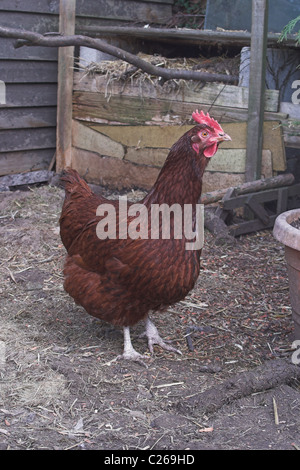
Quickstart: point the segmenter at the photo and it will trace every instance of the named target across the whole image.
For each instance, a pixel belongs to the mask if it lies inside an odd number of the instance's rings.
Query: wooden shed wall
[[[57,93],[57,63],[58,53],[57,48],[28,47],[14,48],[15,39],[0,38],[0,80],[6,83],[6,104],[0,104],[0,175],[48,168],[56,148],[56,115]],[[126,25],[130,22],[145,22],[164,23],[171,16],[173,0],[76,0],[76,33],[84,34],[89,25]],[[0,0],[0,25],[12,28],[18,27],[42,33],[53,31],[58,31],[59,17],[59,0]]]
[[[0,79],[6,83],[6,104],[0,105],[0,175],[47,168],[55,151],[56,102],[57,88],[57,50],[52,48],[30,47],[14,48],[15,39],[1,39],[0,40]],[[18,27],[39,32],[54,31],[58,29],[58,13],[49,9],[49,2],[45,0],[36,1],[24,0],[20,2],[16,0],[1,0],[0,5],[0,21],[2,26],[13,27]]]

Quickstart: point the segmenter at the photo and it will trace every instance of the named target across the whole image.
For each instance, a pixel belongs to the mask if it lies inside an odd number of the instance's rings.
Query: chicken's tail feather
[[[61,173],[60,180],[61,183],[66,192],[66,196],[79,191],[82,195],[86,196],[90,196],[92,194],[92,190],[84,180],[80,176],[76,170],[68,168]]]

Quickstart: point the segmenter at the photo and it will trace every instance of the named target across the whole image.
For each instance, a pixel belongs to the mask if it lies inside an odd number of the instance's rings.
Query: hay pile
[[[91,62],[87,64],[80,62],[78,68],[86,75],[90,75],[94,76],[97,74],[105,76],[108,84],[114,81],[126,83],[131,82],[132,84],[141,86],[147,82],[154,86],[161,86],[166,83],[174,89],[179,89],[183,86],[202,86],[204,85],[190,80],[178,79],[172,79],[168,80],[149,74],[138,68],[122,60],[117,59],[115,60],[104,60],[100,62]],[[140,53],[137,56],[141,59],[156,66],[168,69],[187,70],[212,73],[217,73],[231,75],[238,75],[239,65],[239,56],[232,58],[228,58],[224,56],[208,58],[200,56],[196,58],[187,58],[183,57],[171,58],[167,58],[160,55],[152,55]]]

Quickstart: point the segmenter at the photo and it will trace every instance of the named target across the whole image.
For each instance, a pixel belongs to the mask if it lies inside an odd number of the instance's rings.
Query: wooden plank
[[[80,175],[84,176],[87,181],[93,183],[107,185],[120,190],[124,188],[141,188],[150,189],[156,180],[160,170],[154,167],[150,167],[143,165],[137,165],[131,162],[110,157],[102,157],[98,154],[81,149],[74,148],[72,155],[72,168],[76,169]]]
[[[50,106],[56,106],[57,100],[57,88],[56,84],[30,84],[8,84],[6,88],[6,103],[5,107],[9,108],[20,107]]]
[[[7,175],[0,178],[0,186],[14,187],[19,186],[44,182],[48,182],[55,173],[47,170],[40,170],[36,171],[11,175]]]
[[[268,0],[252,0],[252,19],[251,42],[250,74],[249,89],[249,106],[248,117],[247,140],[246,169],[245,176],[247,181],[251,181],[260,178],[262,153],[263,132],[265,88],[266,56],[268,25]]]
[[[72,144],[73,146],[101,154],[107,156],[112,156],[116,158],[122,159],[125,155],[125,151],[123,145],[118,142],[116,142],[107,136],[89,127],[82,124],[77,121],[73,120],[72,127]]]
[[[25,12],[15,10],[7,11],[1,11],[1,0],[0,4],[1,18],[1,26],[5,27],[18,27],[19,24],[22,29],[38,32],[42,34],[51,31],[58,31],[58,15],[49,14],[45,13],[38,13],[33,10],[34,6],[33,3],[31,11]]]
[[[192,103],[179,102],[179,101],[170,102],[167,100],[121,96],[110,96],[109,102],[102,93],[83,92],[75,91],[73,94],[73,116],[78,119],[97,122],[116,122],[136,125],[138,124],[151,123],[159,125],[180,123],[188,121],[187,120],[199,105]],[[246,109],[241,109],[230,107],[221,107],[209,105],[202,105],[201,108],[204,112],[208,111],[213,117],[221,122],[237,122],[246,121],[248,113]],[[265,112],[265,120],[278,120],[285,119],[288,115],[279,113]]]
[[[121,37],[123,36],[144,39],[151,41],[156,41],[174,44],[191,44],[215,46],[220,45],[229,45],[241,47],[250,45],[251,39],[251,33],[244,31],[218,31],[178,28],[150,28],[121,26],[116,26],[115,23],[109,26],[103,23],[99,26],[94,23],[87,30],[90,34],[97,35],[102,37],[107,36],[111,37],[116,36]],[[267,39],[269,47],[280,47],[279,41],[280,33],[269,33]],[[296,43],[296,35],[292,34],[283,42],[284,47],[294,48],[298,49],[300,45]]]
[[[164,163],[169,152],[169,150],[164,148],[146,148],[128,147],[126,151],[125,157],[124,157],[126,161],[130,161],[137,164],[141,165],[154,166],[160,168],[162,167]]]
[[[234,104],[236,108],[248,109],[249,91],[248,87],[240,87],[232,85],[212,83],[208,83],[203,86],[203,83],[189,81],[189,85],[178,90],[173,90],[163,86],[156,87],[149,81],[145,80],[142,90],[138,83],[119,83],[114,80],[108,85],[106,76],[96,74],[88,76],[83,72],[74,72],[74,91],[82,91],[102,93],[108,96],[115,95],[131,96],[136,97],[162,99],[211,105],[212,103],[216,106],[230,107]],[[265,111],[277,112],[279,103],[279,90],[266,90],[266,98]]]
[[[0,153],[4,153],[8,152],[25,150],[42,149],[51,148],[55,147],[55,128],[34,128],[29,133],[28,129],[6,130],[0,130]]]
[[[272,201],[277,200],[278,194],[278,188],[274,189],[272,189],[253,194],[254,201],[258,201],[260,203],[264,203]],[[230,200],[226,200],[222,206],[225,210],[232,210],[243,206],[247,203],[249,196],[248,194],[244,194],[246,195],[241,195],[234,198]],[[293,195],[292,186],[290,190],[290,195]]]
[[[188,125],[178,126],[167,126],[163,127],[147,125],[148,126],[135,125],[127,126],[90,124],[90,127],[118,142],[127,147],[138,148],[164,148],[168,149],[187,131],[194,126]],[[245,171],[245,157],[247,127],[246,123],[238,122],[240,123],[224,123],[223,128],[231,137],[233,141],[227,142],[223,142],[218,152],[208,165],[208,171],[221,171],[234,172]],[[265,172],[268,165],[272,172],[271,162],[275,171],[284,171],[286,167],[286,163],[284,145],[282,137],[282,131],[278,123],[270,122],[264,122],[263,156],[264,170]],[[267,150],[271,151],[272,161],[267,165],[269,156],[266,152]],[[267,173],[263,175],[267,178]],[[238,149],[238,153],[234,152]]]
[[[0,105],[0,130],[7,129],[20,129],[25,128],[29,129],[39,127],[56,127],[56,107],[51,107],[19,108],[2,108]],[[1,143],[0,146],[1,149]]]
[[[261,221],[257,219],[244,222],[238,225],[232,225],[228,227],[229,233],[231,235],[235,237],[245,234],[262,230],[269,228],[273,228],[275,220],[277,217],[277,215],[271,215],[269,219],[269,223],[267,225],[265,224]]]
[[[36,13],[54,14],[58,15],[59,11],[59,0],[51,0],[49,3],[49,0],[35,0],[34,3],[30,0],[22,0],[21,2],[18,0],[1,0],[0,6],[1,16],[3,11],[32,12],[33,8]]]
[[[15,60],[1,60],[1,68],[0,77],[6,84],[11,83],[57,83],[57,63],[45,61],[46,62],[40,62],[20,60],[21,61]]]
[[[18,60],[51,61],[57,61],[58,52],[56,47],[41,47],[37,46],[31,47],[23,47],[16,49],[14,47],[16,40],[7,38],[1,38],[0,43],[0,59],[14,60]]]
[[[254,214],[264,225],[267,225],[270,221],[270,217],[265,209],[261,203],[252,195],[249,195],[245,203],[245,206],[250,208]]]
[[[74,46],[59,48],[58,65],[58,79],[57,102],[57,107],[56,158],[57,163],[56,168],[58,172],[66,167],[71,166],[72,138],[72,99],[73,77],[74,53]],[[75,20],[76,0],[60,0],[59,30],[61,34],[70,35],[74,34],[75,28]]]
[[[77,16],[83,17],[84,16],[100,18],[109,18],[115,21],[141,22],[164,23],[172,16],[172,10],[171,3],[163,2],[149,2],[126,0],[101,0],[101,2],[87,2],[84,0],[77,0],[76,12]]]
[[[18,173],[22,172],[38,170],[47,169],[55,151],[55,148],[49,149],[40,149],[17,152],[12,152],[0,153],[0,175],[6,175],[14,173]]]
[[[254,192],[265,191],[266,189],[277,188],[294,184],[295,178],[293,174],[287,173],[289,174],[284,174],[274,177],[266,179],[257,180],[252,182],[247,182],[233,188],[236,195],[248,194]],[[227,188],[221,190],[217,190],[207,194],[203,193],[201,197],[201,203],[206,204],[214,203],[222,199],[231,188],[227,187]]]

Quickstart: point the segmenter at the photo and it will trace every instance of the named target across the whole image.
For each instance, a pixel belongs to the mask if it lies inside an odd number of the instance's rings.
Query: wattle
[[[210,158],[216,153],[217,149],[218,148],[217,143],[215,143],[205,149],[204,152],[203,151],[205,157]]]

